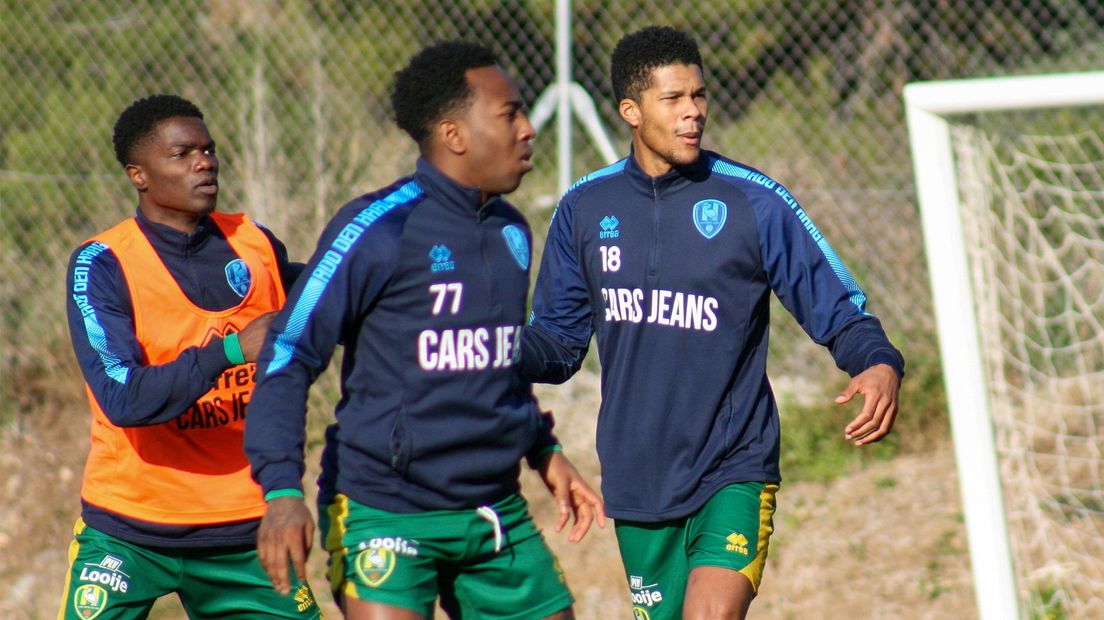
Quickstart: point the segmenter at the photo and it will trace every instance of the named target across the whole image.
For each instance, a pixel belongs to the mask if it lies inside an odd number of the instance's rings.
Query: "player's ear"
[[[443,119],[436,124],[434,129],[436,134],[437,142],[454,154],[461,155],[467,151],[467,133],[464,126],[455,120],[451,119]]]
[[[143,192],[147,190],[148,186],[144,171],[141,166],[134,164],[128,164],[125,170],[128,177],[138,192]]]
[[[630,98],[625,98],[620,101],[619,106],[619,112],[622,118],[634,129],[640,125],[641,117],[640,107],[638,103]]]

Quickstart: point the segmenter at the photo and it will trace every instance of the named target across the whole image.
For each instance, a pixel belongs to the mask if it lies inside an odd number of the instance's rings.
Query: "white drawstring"
[[[498,515],[490,506],[481,506],[475,510],[478,515],[489,522],[493,526],[495,551],[496,554],[501,551],[503,539],[503,533],[501,523]]]

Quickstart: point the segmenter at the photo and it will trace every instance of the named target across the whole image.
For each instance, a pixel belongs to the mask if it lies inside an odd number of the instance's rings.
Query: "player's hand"
[[[306,561],[313,543],[314,531],[314,521],[302,497],[280,497],[268,502],[267,509],[259,527],[258,538],[258,555],[262,567],[272,582],[275,590],[282,594],[290,593],[289,562],[300,581],[306,581]]]
[[[857,394],[865,396],[862,412],[845,427],[845,439],[852,440],[858,446],[876,442],[888,435],[891,430],[898,412],[898,407],[900,380],[895,370],[887,364],[876,364],[853,378],[847,387],[834,401],[838,404],[846,404]]]
[[[274,311],[256,317],[239,332],[239,344],[246,361],[251,362],[255,361],[259,354],[270,324],[275,317],[277,313]]]
[[[596,519],[600,528],[604,528],[606,518],[602,499],[587,483],[562,452],[556,451],[550,453],[538,470],[546,486],[552,494],[559,512],[554,531],[561,532],[571,518],[575,520],[569,535],[569,541],[574,543],[582,540]]]

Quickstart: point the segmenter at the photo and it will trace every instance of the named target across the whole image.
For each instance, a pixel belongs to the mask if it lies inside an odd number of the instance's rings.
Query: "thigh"
[[[525,501],[520,495],[514,495],[494,505],[481,508],[470,515],[469,546],[472,551],[466,557],[443,568],[440,575],[441,605],[452,618],[510,620],[544,618],[570,609],[573,601],[561,568],[542,536],[533,523]]]
[[[116,538],[86,526],[80,519],[74,529],[74,537],[69,550],[69,565],[59,620],[86,620],[93,617],[99,620],[129,620],[146,618],[157,598],[173,591],[176,587],[177,566],[175,560],[140,546]]]
[[[261,566],[255,546],[241,548],[188,551],[182,553],[182,575],[179,593],[183,605],[189,616],[195,618],[213,618],[246,620],[256,618],[280,618],[306,620],[320,617],[320,611],[308,583],[298,581],[292,571],[290,593],[285,595],[276,591]]]
[[[722,488],[696,513],[688,519],[687,545],[690,568],[713,567],[733,570],[744,576],[750,583],[753,592],[757,592],[765,567],[770,537],[773,532],[773,516],[775,512],[777,485],[751,482],[733,484]]]
[[[437,594],[437,560],[452,553],[456,541],[462,539],[458,526],[446,515],[440,513],[409,515],[397,514],[369,508],[359,504],[342,494],[336,494],[333,503],[319,505],[320,529],[324,546],[329,555],[329,586],[339,605],[360,610],[370,605],[358,605],[355,601],[390,606],[412,611],[424,617],[432,617]]]
[[[644,523],[620,520],[615,523],[615,531],[628,582],[634,617],[638,620],[681,620],[689,568],[686,550],[686,519],[680,519],[656,523]]]

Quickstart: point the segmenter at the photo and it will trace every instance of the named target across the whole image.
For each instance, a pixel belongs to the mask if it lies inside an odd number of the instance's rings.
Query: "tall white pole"
[[[1013,620],[1020,618],[995,447],[966,255],[961,224],[948,123],[937,115],[911,105],[906,105],[911,145],[943,365],[943,372],[957,463],[978,613],[981,620]]]
[[[557,0],[556,9],[556,38],[557,108],[559,196],[566,192],[573,180],[571,167],[572,157],[572,141],[570,85],[572,80],[571,69],[571,0]]]

